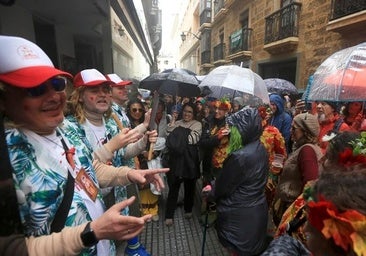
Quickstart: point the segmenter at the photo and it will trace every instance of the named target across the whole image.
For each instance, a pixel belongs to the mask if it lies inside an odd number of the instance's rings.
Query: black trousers
[[[174,216],[175,209],[176,207],[179,194],[179,191],[181,183],[185,184],[184,185],[184,209],[185,213],[191,213],[193,208],[194,200],[195,188],[197,179],[194,179],[180,178],[173,175],[167,175],[167,178],[169,189],[166,208],[165,217],[167,219],[172,219]]]

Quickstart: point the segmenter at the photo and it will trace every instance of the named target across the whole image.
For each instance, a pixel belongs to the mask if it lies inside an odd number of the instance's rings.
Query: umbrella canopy
[[[203,90],[208,88],[212,92],[207,96],[213,97],[218,99],[220,98],[227,97],[232,99],[238,96],[244,98],[244,104],[249,105],[256,105],[265,103],[269,105],[268,91],[264,82],[262,78],[257,74],[250,69],[244,68],[234,65],[230,65],[226,66],[220,66],[212,70],[202,81],[199,86]]]
[[[309,90],[307,99],[310,101],[342,101],[346,102],[353,101],[366,101],[366,42],[365,42],[358,45],[341,50],[333,54],[329,57],[319,66],[314,74],[313,81]]]
[[[139,88],[146,89],[152,91],[158,91],[159,93],[173,95],[173,96],[190,97],[194,97],[200,95],[200,90],[198,87],[199,82],[194,73],[191,71],[184,69],[170,69],[160,73],[154,73],[144,79],[140,83]]]
[[[276,78],[266,78],[268,79],[264,79],[264,81],[267,87],[268,92],[271,93],[276,93],[282,95],[292,95],[296,96],[299,93],[295,85],[289,81],[284,79]]]

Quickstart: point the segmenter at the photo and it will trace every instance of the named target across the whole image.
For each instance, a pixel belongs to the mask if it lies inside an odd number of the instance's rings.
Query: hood
[[[261,135],[263,130],[261,122],[262,120],[257,109],[253,108],[247,107],[231,115],[227,118],[227,122],[229,125],[237,127],[241,135],[243,146],[249,143],[259,139]]]
[[[275,104],[277,107],[277,113],[274,113],[274,115],[278,115],[284,112],[284,101],[282,97],[276,94],[271,94],[269,98],[270,102]]]

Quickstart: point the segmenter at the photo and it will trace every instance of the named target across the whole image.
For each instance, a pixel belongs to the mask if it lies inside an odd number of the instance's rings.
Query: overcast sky
[[[178,13],[179,9],[181,9],[182,4],[188,1],[189,0],[159,0],[159,5],[162,10],[162,24],[163,38],[162,51],[165,52],[169,52],[171,47],[175,47],[173,45],[169,44],[170,39],[169,38],[169,33],[171,33],[172,29],[174,15]]]

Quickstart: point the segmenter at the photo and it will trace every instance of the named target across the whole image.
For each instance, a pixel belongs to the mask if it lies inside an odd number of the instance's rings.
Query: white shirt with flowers
[[[65,191],[69,169],[61,141],[56,135],[47,137],[41,136],[27,130],[7,129],[5,134],[8,147],[10,160],[14,170],[13,177],[17,193],[21,220],[24,227],[24,234],[36,236],[46,235],[51,233],[51,224],[62,201]],[[75,182],[75,187],[70,209],[66,221],[65,226],[76,226],[88,222],[102,214],[105,209],[101,194],[99,193],[95,202],[86,199],[84,191],[78,187]],[[99,187],[91,161],[91,153],[78,136],[70,130],[66,133],[61,129],[57,129],[58,133],[57,135],[62,136],[68,148],[75,148],[75,152],[74,159],[76,163],[77,169],[84,168],[86,172],[93,182]],[[103,240],[95,246],[83,250],[79,255],[101,255],[102,251],[106,252],[110,255],[115,255],[115,247],[113,241]]]

